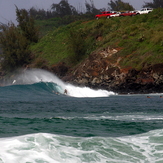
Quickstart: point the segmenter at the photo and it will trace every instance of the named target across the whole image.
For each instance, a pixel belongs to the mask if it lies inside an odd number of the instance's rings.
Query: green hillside
[[[140,70],[142,66],[163,62],[163,9],[156,9],[151,13],[143,15],[139,15],[132,17],[119,17],[108,19],[101,19],[97,20],[93,19],[89,21],[80,20],[72,23],[68,25],[55,28],[52,26],[48,28],[49,32],[36,44],[31,46],[32,53],[34,54],[36,58],[33,63],[34,66],[41,67],[44,63],[49,67],[63,61],[69,66],[72,67],[76,65],[94,51],[98,51],[109,47],[114,48],[120,49],[120,51],[111,59],[116,60],[121,57],[120,63],[121,67],[132,67]]]

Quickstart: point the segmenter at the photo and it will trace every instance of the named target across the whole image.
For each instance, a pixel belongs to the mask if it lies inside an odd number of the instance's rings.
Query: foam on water
[[[102,120],[113,120],[118,121],[135,122],[142,122],[155,121],[155,122],[160,120],[161,122],[163,119],[163,115],[158,114],[154,114],[138,113],[132,112],[134,113],[118,113],[114,114],[114,113],[105,112],[102,114],[95,114],[95,115],[93,114],[88,116],[88,115],[74,116],[68,117],[70,116],[57,116],[57,117],[58,118],[68,120],[82,119],[91,120],[99,121]],[[51,117],[51,119],[54,118],[56,118],[56,117]]]
[[[0,163],[62,163],[96,163],[113,162],[118,163],[143,162],[154,162],[163,161],[163,150],[162,146],[163,136],[163,130],[154,130],[147,133],[139,135],[130,136],[113,138],[111,137],[93,137],[87,138],[66,136],[42,133],[26,135],[17,137],[5,138],[1,138],[0,141],[1,148],[0,149]]]
[[[105,90],[98,89],[100,90],[94,90],[88,87],[80,87],[74,86],[70,84],[66,84],[65,86],[65,90],[66,89],[68,90],[68,94],[69,96],[78,97],[106,97],[111,95],[115,95],[115,94],[114,92],[110,92]]]
[[[17,75],[15,75],[13,79],[8,83],[10,83],[9,85],[27,84],[32,84],[42,82],[49,82],[54,83],[58,85],[58,89],[57,87],[59,93],[64,94],[65,88],[67,91],[67,95],[74,97],[105,97],[116,94],[114,92],[110,92],[105,90],[98,89],[100,90],[94,90],[88,87],[81,87],[75,86],[71,84],[66,83],[59,79],[58,77],[51,73],[47,71],[39,69],[30,69],[22,72]]]

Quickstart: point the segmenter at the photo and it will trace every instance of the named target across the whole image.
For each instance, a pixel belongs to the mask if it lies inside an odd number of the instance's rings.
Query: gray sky
[[[16,19],[15,12],[15,5],[20,9],[24,8],[27,9],[32,8],[30,7],[35,7],[41,9],[50,9],[51,4],[55,3],[59,3],[61,1],[59,0],[0,0],[0,22],[5,23],[6,23],[9,21],[15,22],[15,17]],[[136,9],[141,9],[144,4],[144,2],[150,2],[153,0],[124,0],[122,1],[127,2],[131,4]],[[110,0],[93,0],[96,8],[100,9],[101,8],[108,8],[108,5],[107,5]],[[76,8],[81,8],[81,5],[84,9],[85,7],[85,0],[68,0],[69,4],[73,5]],[[90,0],[87,0],[87,2],[90,2]]]

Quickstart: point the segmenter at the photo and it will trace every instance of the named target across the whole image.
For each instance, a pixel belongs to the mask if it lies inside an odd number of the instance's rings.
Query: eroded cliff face
[[[121,68],[119,62],[124,58],[118,57],[116,56],[117,52],[122,49],[111,49],[107,48],[105,50],[93,53],[85,60],[74,70],[67,76],[62,79],[66,81],[74,84],[92,87],[93,88],[100,88],[110,90],[119,93],[148,93],[163,92],[163,64],[151,65],[145,67],[139,71],[134,69],[131,67],[125,68]]]

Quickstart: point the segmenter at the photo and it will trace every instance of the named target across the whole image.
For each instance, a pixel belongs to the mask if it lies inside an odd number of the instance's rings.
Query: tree
[[[82,31],[82,29],[76,30],[76,29],[72,27],[69,34],[69,40],[71,45],[71,49],[73,52],[76,60],[79,61],[81,60],[86,53],[85,39],[84,35]]]
[[[111,0],[109,4],[108,2],[109,8],[110,10],[115,11],[124,11],[122,10],[133,11],[134,10],[133,6],[128,3],[124,2],[121,0],[114,0],[116,1]]]
[[[143,7],[158,8],[163,8],[163,0],[153,0],[153,2],[145,2],[145,6],[144,4]]]
[[[52,9],[56,16],[61,16],[72,15],[76,15],[77,13],[76,9],[74,8],[76,7],[71,6],[68,2],[68,0],[62,0],[58,3],[60,4],[53,4],[51,5],[51,9]]]
[[[86,1],[85,0],[86,13],[90,14],[94,14],[95,15],[99,13],[99,10],[95,8],[95,6],[93,0],[90,0],[90,4]]]
[[[29,42],[33,42],[37,43],[39,38],[39,34],[38,29],[35,25],[33,17],[30,15],[29,14],[27,11],[28,10],[23,9],[19,10],[16,5],[16,14],[17,18],[16,19],[18,23],[18,27],[21,29],[22,33]]]
[[[2,60],[1,65],[4,70],[14,70],[15,68],[23,66],[23,65],[28,63],[30,58],[30,51],[28,50],[29,42],[22,34],[22,33],[13,23],[9,23],[8,26],[4,25],[1,26],[2,30],[2,32],[0,32],[0,44],[3,51],[1,55]]]
[[[46,19],[47,12],[43,9],[41,9],[37,10],[37,9],[33,7],[29,9],[29,12],[30,16],[34,17],[32,18],[43,20],[41,19]]]
[[[2,50],[1,59],[3,59],[3,61],[1,63],[2,68],[9,71],[19,67],[21,67],[26,64],[28,64],[31,58],[29,47],[30,44],[34,42],[36,43],[38,40],[38,30],[35,26],[33,17],[29,15],[29,13],[24,9],[19,10],[16,6],[16,17],[17,15],[18,26],[16,26],[12,23],[10,23],[6,26],[7,25],[1,25],[2,32],[0,32],[0,43]]]

